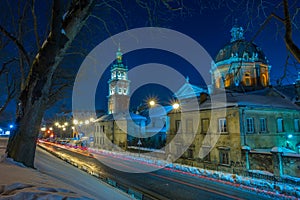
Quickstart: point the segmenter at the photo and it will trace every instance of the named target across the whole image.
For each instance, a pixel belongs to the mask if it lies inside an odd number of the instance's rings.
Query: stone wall
[[[249,156],[250,169],[253,170],[257,170],[268,171],[272,173],[273,173],[273,168],[274,170],[272,155],[271,153],[250,153]]]
[[[298,154],[297,154],[293,156],[291,155],[287,156],[283,156],[282,158],[283,170],[283,174],[298,177],[300,177],[300,155]]]

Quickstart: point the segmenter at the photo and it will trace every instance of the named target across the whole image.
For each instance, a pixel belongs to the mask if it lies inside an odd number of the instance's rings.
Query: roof
[[[253,107],[268,108],[287,109],[300,111],[300,107],[298,106],[288,99],[276,94],[276,91],[274,92],[273,88],[266,88],[264,89],[246,93],[226,92],[226,95],[222,94],[216,94],[212,96],[202,104],[200,105],[200,109],[205,109],[218,108],[235,106],[242,107],[246,106]],[[210,99],[213,99],[214,104],[212,104]]]
[[[274,87],[276,91],[286,98],[287,98],[293,102],[297,102],[297,101],[299,102],[300,101],[298,96],[296,92],[296,89],[294,84],[290,84],[288,85],[276,86]]]
[[[215,59],[215,63],[227,60],[233,57],[240,58],[244,58],[245,52],[251,60],[252,58],[254,62],[255,61],[259,61],[265,64],[269,64],[264,53],[258,46],[253,43],[243,40],[237,40],[226,45],[222,48],[221,48],[216,57]]]
[[[112,114],[104,115],[94,121],[95,122],[111,121],[116,120],[134,120],[132,121],[146,120],[146,118],[140,115],[130,112],[131,113],[119,112],[121,113],[116,113]]]
[[[187,80],[183,86],[176,92],[174,96],[179,99],[185,99],[194,97],[198,97],[203,93],[208,93],[208,90],[206,88],[202,88],[195,85],[190,84],[188,80]]]

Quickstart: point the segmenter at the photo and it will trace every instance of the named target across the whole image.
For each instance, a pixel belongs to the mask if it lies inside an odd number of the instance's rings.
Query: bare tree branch
[[[16,37],[15,37],[11,34],[3,27],[0,24],[0,32],[1,32],[11,40],[20,50],[24,56],[29,66],[30,64],[30,59],[25,49],[21,43],[20,44],[20,40],[19,42]]]
[[[40,48],[40,41],[38,31],[37,19],[35,11],[35,0],[32,0],[31,3],[31,11],[33,19],[34,32],[36,41],[36,46],[38,51]]]

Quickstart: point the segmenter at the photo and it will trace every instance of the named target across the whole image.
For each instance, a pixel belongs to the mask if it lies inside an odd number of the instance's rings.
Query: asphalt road
[[[105,177],[113,181],[112,185],[116,184],[128,189],[129,187],[133,190],[142,192],[144,196],[144,199],[219,199],[257,199],[269,199],[261,194],[259,194],[219,182],[182,173],[168,169],[161,169],[146,173],[133,173],[123,172],[127,170],[130,171],[134,171],[138,172],[140,169],[134,169],[135,165],[133,160],[123,159],[119,157],[113,157],[108,155],[98,154],[94,154],[95,158],[91,158],[84,155],[61,148],[52,146],[53,150],[69,157],[69,159],[84,163],[85,166],[91,166],[94,172],[98,173],[102,178]],[[115,170],[121,167],[126,170],[123,171]]]

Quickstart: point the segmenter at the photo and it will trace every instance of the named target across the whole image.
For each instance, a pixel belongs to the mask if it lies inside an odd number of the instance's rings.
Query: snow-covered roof
[[[132,120],[134,121],[143,120],[144,120],[145,122],[146,118],[140,115],[130,112],[129,114],[124,112],[119,112],[121,113],[116,113],[112,114],[104,115],[94,121],[95,122],[109,121],[118,120]]]
[[[217,108],[235,106],[243,107],[246,106],[252,107],[271,108],[283,109],[298,110],[300,111],[300,107],[295,104],[288,99],[283,97],[283,96],[273,94],[273,91],[274,92],[272,88],[268,88],[258,91],[245,93],[227,92],[226,95],[222,94],[223,93],[217,94],[212,94],[213,96],[202,104],[200,105],[200,109]],[[214,99],[213,100],[214,104],[213,105],[210,99]]]
[[[184,85],[176,92],[174,96],[178,99],[185,99],[194,97],[198,97],[203,93],[208,93],[208,90],[206,88],[202,88],[192,84],[190,84],[188,79],[187,79]]]

